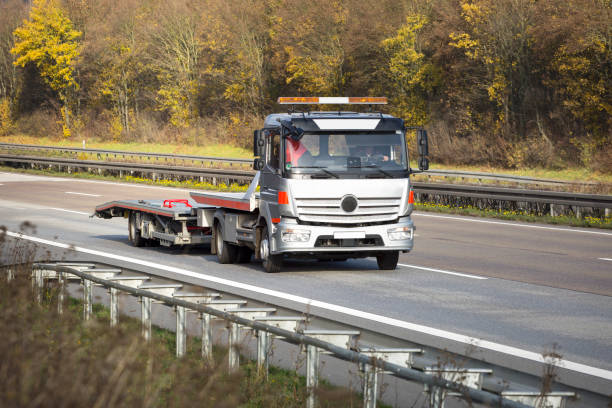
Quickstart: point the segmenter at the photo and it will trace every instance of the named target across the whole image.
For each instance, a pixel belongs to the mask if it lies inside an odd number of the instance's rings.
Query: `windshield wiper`
[[[307,168],[318,169],[327,174],[335,178],[340,178],[339,175],[336,174],[328,170],[323,166],[293,166],[291,167],[292,169],[297,168]]]
[[[375,164],[370,164],[368,165],[363,165],[362,168],[373,168],[377,170],[381,173],[390,178],[394,178],[394,176],[388,172],[384,170],[379,166]]]

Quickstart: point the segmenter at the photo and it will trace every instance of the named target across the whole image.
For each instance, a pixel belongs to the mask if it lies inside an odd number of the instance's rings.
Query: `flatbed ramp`
[[[184,217],[197,216],[197,208],[201,209],[210,208],[210,206],[200,204],[192,199],[184,200],[121,200],[111,201],[95,207],[95,215],[104,218],[109,218],[123,216],[125,211],[135,211],[159,215],[177,220]]]

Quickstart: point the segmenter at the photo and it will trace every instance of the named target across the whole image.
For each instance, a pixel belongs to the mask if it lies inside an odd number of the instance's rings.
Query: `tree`
[[[429,116],[427,101],[428,97],[440,83],[440,77],[438,69],[426,58],[418,38],[418,34],[428,22],[427,18],[420,14],[409,14],[406,19],[406,24],[399,28],[395,36],[382,41],[382,46],[388,55],[387,74],[391,85],[393,111],[398,115],[406,119],[411,126],[423,126],[428,122]]]
[[[17,40],[14,47],[11,51],[18,56],[15,64],[24,68],[27,64],[34,64],[47,84],[57,93],[62,106],[61,110],[63,121],[64,136],[69,137],[71,133],[70,128],[70,105],[74,92],[79,88],[74,76],[74,66],[80,54],[79,41],[81,33],[73,28],[73,24],[60,7],[57,0],[34,0],[28,19],[24,21],[23,25],[14,30],[14,34]]]

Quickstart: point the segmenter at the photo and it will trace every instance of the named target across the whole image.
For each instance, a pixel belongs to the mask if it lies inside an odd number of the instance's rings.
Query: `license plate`
[[[344,231],[342,232],[334,232],[334,239],[361,239],[365,238],[365,232],[361,231]]]

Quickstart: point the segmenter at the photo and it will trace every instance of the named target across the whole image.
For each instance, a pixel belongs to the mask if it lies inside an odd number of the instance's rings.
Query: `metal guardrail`
[[[428,397],[428,406],[432,408],[442,408],[447,396],[458,396],[490,406],[520,408],[544,406],[554,408],[564,407],[566,398],[575,398],[577,393],[568,391],[553,391],[547,392],[519,389],[520,385],[498,378],[486,378],[492,374],[492,369],[460,368],[436,365],[426,366],[416,364],[411,353],[423,352],[415,349],[394,349],[357,346],[356,338],[360,332],[347,330],[306,330],[296,323],[304,317],[274,315],[276,308],[247,308],[245,300],[212,300],[220,295],[216,293],[191,293],[181,292],[183,284],[175,282],[160,284],[146,283],[151,277],[141,273],[137,275],[121,268],[111,268],[93,263],[34,263],[32,271],[33,283],[38,301],[42,301],[42,290],[47,280],[57,281],[60,288],[58,295],[58,312],[62,313],[67,281],[77,279],[84,285],[83,296],[84,318],[88,320],[92,318],[93,284],[110,289],[110,325],[115,326],[118,320],[118,296],[120,292],[139,297],[141,305],[142,335],[147,340],[151,339],[151,302],[155,301],[176,308],[176,336],[177,358],[186,353],[186,311],[199,312],[202,323],[202,358],[209,358],[212,354],[212,336],[211,315],[229,322],[228,355],[230,372],[239,368],[239,331],[241,327],[253,329],[258,338],[257,363],[259,371],[267,375],[271,336],[275,336],[288,343],[306,346],[307,407],[312,408],[316,406],[315,388],[318,384],[319,356],[322,351],[342,360],[357,364],[364,375],[364,407],[376,407],[377,375],[383,372],[402,379],[423,384]]]
[[[166,161],[169,159],[185,161],[214,162],[212,163],[228,163],[251,164],[253,159],[222,158],[222,157],[169,154],[125,151],[97,149],[64,147],[23,144],[0,143],[0,147],[9,150],[25,150],[55,152],[95,154],[106,158],[131,157],[137,157],[151,159],[163,159]],[[494,180],[510,182],[544,185],[593,185],[598,184],[593,182],[578,182],[520,176],[482,172],[472,172],[457,170],[442,170],[430,169],[425,175],[448,177],[466,178],[484,180]]]
[[[555,205],[612,209],[612,195],[599,195],[512,188],[434,183],[413,182],[412,186],[417,195],[425,194],[450,196],[503,201],[538,203]],[[255,176],[253,171],[188,167],[133,163],[125,163],[79,160],[59,158],[44,158],[33,156],[25,156],[0,154],[0,162],[24,163],[32,165],[44,165],[66,167],[75,169],[79,168],[102,169],[120,172],[137,172],[158,175],[165,175],[207,178],[214,181],[223,180],[242,182],[248,182]],[[555,212],[551,207],[551,213]]]
[[[415,192],[419,194],[440,194],[450,196],[455,196],[486,199],[502,201],[533,202],[560,205],[601,208],[612,208],[612,195],[598,195],[548,191],[505,188],[478,186],[471,186],[448,184],[431,183],[413,182],[412,185]]]
[[[121,172],[133,172],[148,173],[162,175],[175,175],[189,177],[201,177],[226,179],[243,182],[247,182],[252,179],[254,172],[250,171],[191,167],[174,166],[151,164],[111,162],[92,160],[81,160],[60,158],[12,155],[0,154],[0,162],[24,163],[34,165],[61,166],[74,169],[83,168],[103,169]]]
[[[112,157],[117,158],[118,156],[127,157],[137,157],[151,159],[176,159],[184,161],[188,160],[191,161],[228,163],[252,164],[253,159],[226,158],[213,156],[203,156],[156,153],[138,152],[100,149],[78,148],[21,144],[0,143],[0,148],[12,150],[53,151],[63,153],[75,153],[96,154],[107,158]]]

